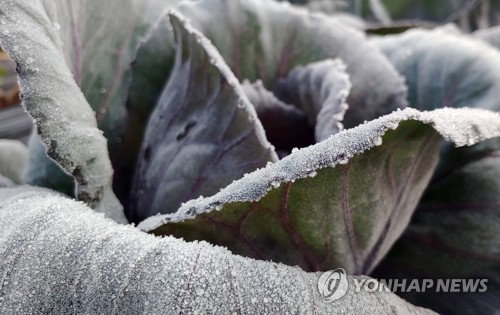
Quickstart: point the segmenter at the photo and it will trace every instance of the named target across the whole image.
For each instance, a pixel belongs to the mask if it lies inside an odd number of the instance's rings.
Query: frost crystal
[[[18,194],[0,203],[0,290],[0,314],[162,314],[169,313],[186,314],[205,313],[224,314],[334,314],[351,313],[366,314],[391,309],[396,313],[415,314],[432,313],[426,310],[414,307],[390,293],[375,294],[366,292],[354,293],[354,285],[351,280],[350,292],[338,303],[326,303],[316,289],[318,274],[304,272],[299,269],[269,262],[257,261],[233,255],[226,249],[212,246],[204,242],[187,243],[171,237],[159,238],[146,234],[131,226],[119,225],[97,214],[83,204],[39,190]],[[0,195],[6,191],[0,188]]]
[[[411,120],[418,121],[430,125],[445,139],[454,143],[458,146],[470,145],[489,138],[500,136],[500,114],[486,110],[465,108],[457,109],[445,108],[427,112],[409,108],[403,110],[399,110],[357,127],[343,131],[330,137],[325,141],[309,147],[292,151],[292,154],[277,162],[245,176],[241,179],[234,182],[214,196],[188,201],[175,213],[169,215],[153,216],[140,223],[138,227],[146,231],[151,231],[169,222],[179,222],[196,216],[201,213],[212,211],[216,205],[239,202],[257,201],[267,194],[270,189],[279,187],[283,183],[310,176],[312,172],[325,167],[334,167],[339,164],[345,164],[354,156],[381,144],[381,137],[390,129],[396,128],[401,122]]]

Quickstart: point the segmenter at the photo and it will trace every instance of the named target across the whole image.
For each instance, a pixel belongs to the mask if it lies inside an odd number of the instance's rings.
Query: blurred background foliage
[[[7,54],[0,50],[0,108],[6,107],[12,105],[19,103],[19,89],[17,85],[17,78],[15,70],[15,63],[11,60]]]
[[[464,31],[472,31],[493,26],[499,24],[500,18],[500,0],[288,0],[294,4],[306,6],[313,10],[320,11],[327,13],[348,13],[365,19],[372,27],[378,25],[389,26],[387,25],[413,24],[417,21],[426,24],[436,24],[455,23]]]

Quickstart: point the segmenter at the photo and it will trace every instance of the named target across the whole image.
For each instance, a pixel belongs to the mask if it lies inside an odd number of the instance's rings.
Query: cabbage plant
[[[486,42],[488,36],[463,34],[452,26],[428,30],[413,29],[401,34],[370,38],[341,19],[276,2],[260,0],[138,1],[5,0],[0,3],[0,45],[16,61],[24,108],[32,116],[36,129],[26,150],[14,142],[0,142],[0,309],[4,313],[148,313],[300,314],[369,313],[428,314],[433,313],[493,313],[500,308],[499,204],[500,182],[500,53]],[[430,292],[397,295],[390,292],[356,292],[354,281],[373,275],[379,278],[488,278],[488,292],[478,294],[438,294]],[[347,270],[349,287],[345,296],[334,302],[328,301],[317,288],[321,272],[338,268]]]

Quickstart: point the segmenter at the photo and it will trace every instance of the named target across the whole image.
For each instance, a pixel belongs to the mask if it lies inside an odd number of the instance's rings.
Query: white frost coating
[[[279,94],[284,94],[286,101],[293,103],[304,110],[308,118],[309,123],[315,127],[315,137],[317,142],[323,141],[331,135],[343,130],[343,126],[342,122],[346,112],[349,107],[346,101],[350,91],[351,87],[349,76],[346,71],[346,65],[339,59],[327,59],[303,66],[299,66],[291,70],[287,78],[279,82],[277,89]]]
[[[135,171],[129,206],[129,218],[135,222],[157,213],[170,213],[178,209],[181,203],[203,194],[212,195],[227,185],[234,179],[265,165],[266,161],[274,161],[278,160],[275,150],[267,140],[262,126],[253,107],[245,95],[238,81],[215,48],[206,37],[194,29],[181,17],[172,12],[169,16],[177,42],[176,62],[166,85],[148,122]]]
[[[27,148],[22,142],[15,140],[0,139],[0,174],[18,184],[22,183],[21,175],[26,163],[27,157]]]
[[[74,176],[77,182],[77,198],[96,208],[106,192],[110,192],[113,170],[108,156],[106,140],[98,129],[94,114],[76,83],[70,70],[64,61],[64,55],[60,48],[57,32],[51,25],[41,1],[21,0],[16,2],[0,1],[0,17],[4,22],[0,27],[0,41],[2,46],[17,63],[22,96],[22,104],[35,120],[37,131],[40,135],[50,157],[60,164],[66,171]],[[121,205],[117,202],[112,206],[108,205],[109,214],[121,222],[126,222]]]
[[[422,112],[412,108],[402,109],[354,128],[343,131],[318,144],[298,150],[294,150],[290,155],[280,161],[245,176],[241,179],[233,183],[214,196],[192,200],[186,203],[175,213],[168,215],[159,215],[151,217],[140,223],[138,227],[145,231],[150,231],[170,222],[179,222],[196,216],[201,213],[210,212],[217,207],[228,203],[257,201],[267,194],[270,189],[283,183],[310,176],[311,172],[326,167],[333,167],[339,164],[344,164],[352,157],[380,144],[380,140],[387,130],[396,129],[401,122],[411,120],[419,121],[433,126],[444,139],[454,142],[456,146],[470,145],[486,139],[500,136],[500,114],[486,110],[465,108],[457,109],[445,108],[427,112]]]
[[[397,314],[434,314],[431,311],[413,306],[391,293],[355,293],[353,279],[349,277],[350,287],[345,297],[335,303],[325,303],[317,290],[318,274],[304,272],[297,268],[235,256],[224,248],[212,246],[204,242],[187,243],[171,237],[160,238],[145,234],[132,226],[119,225],[92,211],[82,203],[65,198],[39,192],[29,192],[0,202],[0,285],[0,313],[23,314],[229,314],[361,314],[385,313],[388,309]]]
[[[44,188],[25,185],[18,185],[20,186],[10,187],[0,189],[0,204],[6,201],[10,198],[13,198],[21,194],[26,197],[29,196],[35,196],[41,194],[59,196],[64,196],[57,192]]]

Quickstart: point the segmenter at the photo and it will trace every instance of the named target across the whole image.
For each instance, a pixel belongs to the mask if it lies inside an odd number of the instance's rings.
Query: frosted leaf
[[[306,65],[327,59],[341,59],[345,66],[353,87],[346,102],[351,106],[355,104],[357,109],[347,116],[344,125],[349,128],[358,125],[367,119],[371,119],[390,112],[395,108],[406,106],[406,89],[403,79],[377,49],[367,41],[364,34],[346,25],[344,19],[313,13],[295,6],[287,6],[285,2],[245,0],[234,1],[216,0],[205,0],[201,1],[185,1],[179,5],[178,10],[190,20],[217,48],[237,78],[254,82],[260,79],[268,90],[273,91],[279,80],[286,77],[297,66]]]
[[[317,143],[342,130],[343,126],[342,122],[349,107],[346,101],[351,88],[351,84],[344,63],[338,59],[335,60],[327,59],[319,62],[312,63],[306,66],[299,66],[291,70],[287,78],[279,81],[275,89],[275,93],[282,99],[303,109],[307,116],[310,125],[315,126],[315,138]],[[381,112],[376,117],[380,116]]]
[[[415,29],[400,34],[373,38],[372,42],[384,53],[398,71],[405,77],[408,88],[408,94],[409,106],[422,110],[429,110],[440,107],[475,107],[500,111],[500,104],[498,100],[500,96],[500,52],[485,44],[468,36],[454,32],[447,31],[445,27],[432,30]]]
[[[33,52],[46,51],[38,45],[54,45],[60,54],[58,62],[66,65],[76,83],[95,112],[79,112],[83,117],[97,117],[98,127],[104,131],[115,173],[115,183],[129,182],[132,171],[125,166],[131,165],[138,152],[138,145],[133,149],[136,140],[142,136],[142,129],[136,127],[136,120],[139,116],[129,112],[126,105],[127,91],[130,81],[131,64],[143,38],[162,15],[166,9],[175,6],[178,0],[117,0],[95,1],[49,0],[31,0],[14,1],[11,7],[33,8],[45,18],[36,20],[36,26],[31,19],[19,19],[16,23],[47,30],[49,36],[41,44],[37,36],[19,39],[17,47],[24,46],[26,52],[31,50],[31,55],[22,56],[28,62],[27,58],[38,59],[40,54],[33,55]],[[34,172],[30,175],[46,175],[46,177],[31,178],[30,184],[54,188],[53,178],[64,178],[65,174],[57,171],[58,167],[39,150],[29,150],[30,158],[37,161],[38,172]],[[39,73],[56,86],[58,79],[50,80],[55,74],[45,75],[45,70],[32,62],[30,70]],[[5,25],[0,25],[0,29],[7,28],[12,32],[17,28],[7,23],[10,19],[5,19]],[[116,189],[122,199],[124,189]],[[68,90],[64,87],[54,87],[58,90]],[[62,107],[67,100],[60,100]],[[15,44],[11,49],[17,51]],[[39,156],[31,158],[37,152]],[[72,121],[68,119],[59,122]]]
[[[476,109],[442,109],[426,112],[408,108],[341,132],[316,145],[298,150],[279,161],[245,176],[213,196],[186,202],[176,213],[152,217],[139,224],[139,228],[161,235],[173,235],[188,240],[203,239],[211,243],[226,246],[235,253],[255,258],[278,261],[291,265],[298,265],[307,270],[326,270],[341,266],[353,274],[366,274],[372,270],[404,230],[432,175],[439,156],[439,148],[443,138],[461,146],[500,136],[500,115],[489,111]],[[222,207],[221,211],[212,211],[216,207]]]
[[[102,200],[104,192],[111,193],[112,169],[107,150],[106,140],[97,128],[96,120],[91,108],[74,79],[74,75],[63,61],[65,57],[45,8],[41,1],[19,1],[12,5],[4,1],[0,5],[0,17],[7,22],[0,26],[0,30],[9,30],[9,36],[0,35],[0,42],[3,48],[16,62],[22,96],[22,104],[35,120],[37,130],[47,150],[48,155],[60,164],[65,171],[75,177],[77,183],[76,190],[77,198],[94,207]],[[121,204],[117,203],[107,209],[114,212],[122,212]],[[32,51],[40,51],[36,58],[32,57]],[[126,221],[122,213],[120,220]]]
[[[372,110],[379,111],[380,105],[388,104],[403,108],[406,104],[404,82],[383,56],[367,42],[363,34],[344,26],[340,20],[320,15],[314,15],[294,7],[272,2],[238,1],[234,2],[209,0],[183,3],[179,8],[203,34],[207,36],[220,52],[237,78],[255,81],[260,78],[268,89],[272,90],[277,81],[297,65],[306,64],[329,58],[342,58],[347,66],[348,72],[352,77],[354,88],[349,98],[357,100],[358,108],[365,109],[349,118],[349,125],[355,125],[364,120]],[[155,30],[150,33],[137,58],[129,97],[131,109],[130,124],[125,137],[124,145],[135,153],[136,148],[140,145],[144,123],[144,117],[148,117],[162,91],[172,64],[171,36],[168,30],[169,24],[160,22]],[[115,167],[116,175],[129,174],[136,164],[134,158],[127,154],[122,154],[124,163],[119,162],[119,168]],[[126,195],[129,191],[128,187],[121,188],[120,196]],[[125,180],[116,182],[115,188],[129,182]],[[289,152],[278,152],[282,157]],[[227,30],[233,30],[228,36]],[[162,62],[158,56],[164,57]],[[391,110],[386,108],[385,114]]]
[[[406,294],[404,298],[422,305],[432,305],[435,310],[444,313],[459,311],[464,314],[493,313],[500,308],[498,301],[500,282],[498,264],[500,251],[498,235],[500,206],[498,199],[500,192],[500,138],[495,138],[472,145],[456,149],[449,143],[442,145],[440,160],[432,179],[407,229],[377,270],[377,275],[413,279],[421,276],[415,270],[425,264],[427,277],[463,279],[467,278],[488,279],[488,291],[484,293],[449,294]],[[396,67],[407,79],[411,106],[430,109],[444,106],[451,107],[471,106],[500,111],[500,52],[458,31],[440,28],[432,31],[415,30],[374,40]],[[443,120],[439,123],[445,127],[442,131],[450,135],[460,128],[468,129],[457,140],[462,144],[474,144],[485,126],[479,121],[463,128],[452,121]],[[474,37],[485,41],[498,48],[498,27],[473,33]],[[434,262],[428,265],[431,258]]]
[[[0,260],[0,312],[20,314],[46,313],[59,314],[158,314],[168,312],[192,314],[196,313],[239,314],[343,314],[347,313],[364,314],[381,313],[388,309],[400,314],[433,314],[428,310],[413,306],[391,293],[370,293],[363,291],[356,293],[352,277],[348,277],[349,289],[343,298],[333,303],[327,303],[316,289],[320,274],[307,273],[297,268],[269,262],[258,261],[233,255],[228,250],[201,242],[188,243],[171,237],[159,238],[144,233],[131,226],[120,225],[100,216],[81,203],[39,191],[31,191],[0,201]]]
[[[15,140],[0,139],[0,175],[1,175],[13,181],[14,183],[19,184],[21,183],[21,175],[26,163],[27,153],[27,148],[22,142]]]
[[[184,202],[202,195],[212,195],[245,173],[266,165],[267,161],[277,161],[277,155],[266,138],[261,124],[238,82],[214,46],[202,35],[181,18],[173,13],[170,16],[178,45],[176,63],[169,80],[149,121],[139,156],[130,198],[131,207],[128,216],[134,221],[139,221],[158,213],[172,213]],[[207,62],[214,58],[214,63]]]
[[[500,228],[500,138],[497,137],[474,145],[446,151],[441,157],[439,165],[431,182],[421,200],[408,227],[375,271],[376,277],[389,278],[415,279],[421,276],[417,270],[425,264],[426,277],[453,279],[487,279],[487,291],[452,294],[435,294],[429,292],[413,293],[401,295],[407,300],[423,306],[428,306],[443,314],[457,312],[468,315],[479,314],[494,314],[500,307],[500,272],[499,268],[500,236],[498,232]]]

